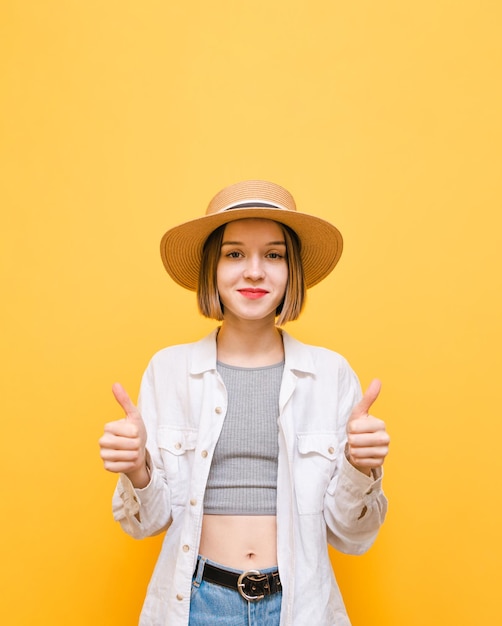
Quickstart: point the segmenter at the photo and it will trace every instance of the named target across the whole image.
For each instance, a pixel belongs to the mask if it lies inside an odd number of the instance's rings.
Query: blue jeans
[[[223,567],[200,556],[192,585],[189,626],[279,626],[282,594],[280,591],[257,601],[246,601],[238,591],[202,580],[204,565],[206,561],[219,567]],[[230,568],[223,568],[233,572],[241,573],[241,571]],[[260,570],[266,574],[276,568]]]

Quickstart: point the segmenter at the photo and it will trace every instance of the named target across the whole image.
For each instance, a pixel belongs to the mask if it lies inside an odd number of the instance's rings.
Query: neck
[[[259,367],[276,364],[284,359],[284,353],[281,332],[275,325],[263,322],[242,322],[235,324],[225,320],[219,331],[217,341],[217,350],[218,360],[229,365],[245,367]]]

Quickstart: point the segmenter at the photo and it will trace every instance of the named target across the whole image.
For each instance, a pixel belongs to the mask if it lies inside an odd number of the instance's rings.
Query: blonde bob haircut
[[[288,280],[283,300],[276,310],[276,323],[280,326],[297,319],[302,311],[306,296],[306,285],[301,256],[301,243],[296,233],[289,227],[277,221],[283,232],[286,246],[286,257],[288,268]],[[220,321],[224,319],[223,306],[220,299],[217,286],[217,266],[219,261],[224,232],[226,223],[212,232],[206,240],[204,244],[199,272],[199,278],[197,286],[197,302],[201,314],[208,318]]]

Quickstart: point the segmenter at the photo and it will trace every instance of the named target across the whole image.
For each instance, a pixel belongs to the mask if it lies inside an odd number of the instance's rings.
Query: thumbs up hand
[[[355,405],[347,423],[347,445],[346,452],[348,460],[355,468],[371,477],[371,470],[382,466],[389,449],[390,438],[386,430],[385,423],[369,413],[371,407],[376,400],[380,392],[381,384],[379,380],[375,379],[370,384],[359,403]]]
[[[115,398],[125,412],[125,417],[119,420],[107,423],[104,428],[104,435],[99,439],[100,453],[105,469],[111,472],[126,474],[136,488],[146,487],[150,479],[146,464],[146,444],[147,436],[145,424],[137,408],[132,402],[124,388],[119,383],[115,383],[112,388]]]

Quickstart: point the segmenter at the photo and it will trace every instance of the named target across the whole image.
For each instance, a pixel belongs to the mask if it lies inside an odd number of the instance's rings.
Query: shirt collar
[[[285,355],[285,367],[290,370],[311,374],[315,374],[316,369],[309,346],[295,339],[285,331],[281,329],[283,340]]]
[[[216,328],[208,335],[202,339],[194,343],[192,352],[190,368],[190,374],[195,375],[200,374],[206,371],[216,370],[217,353],[216,344],[216,338],[219,328]]]

